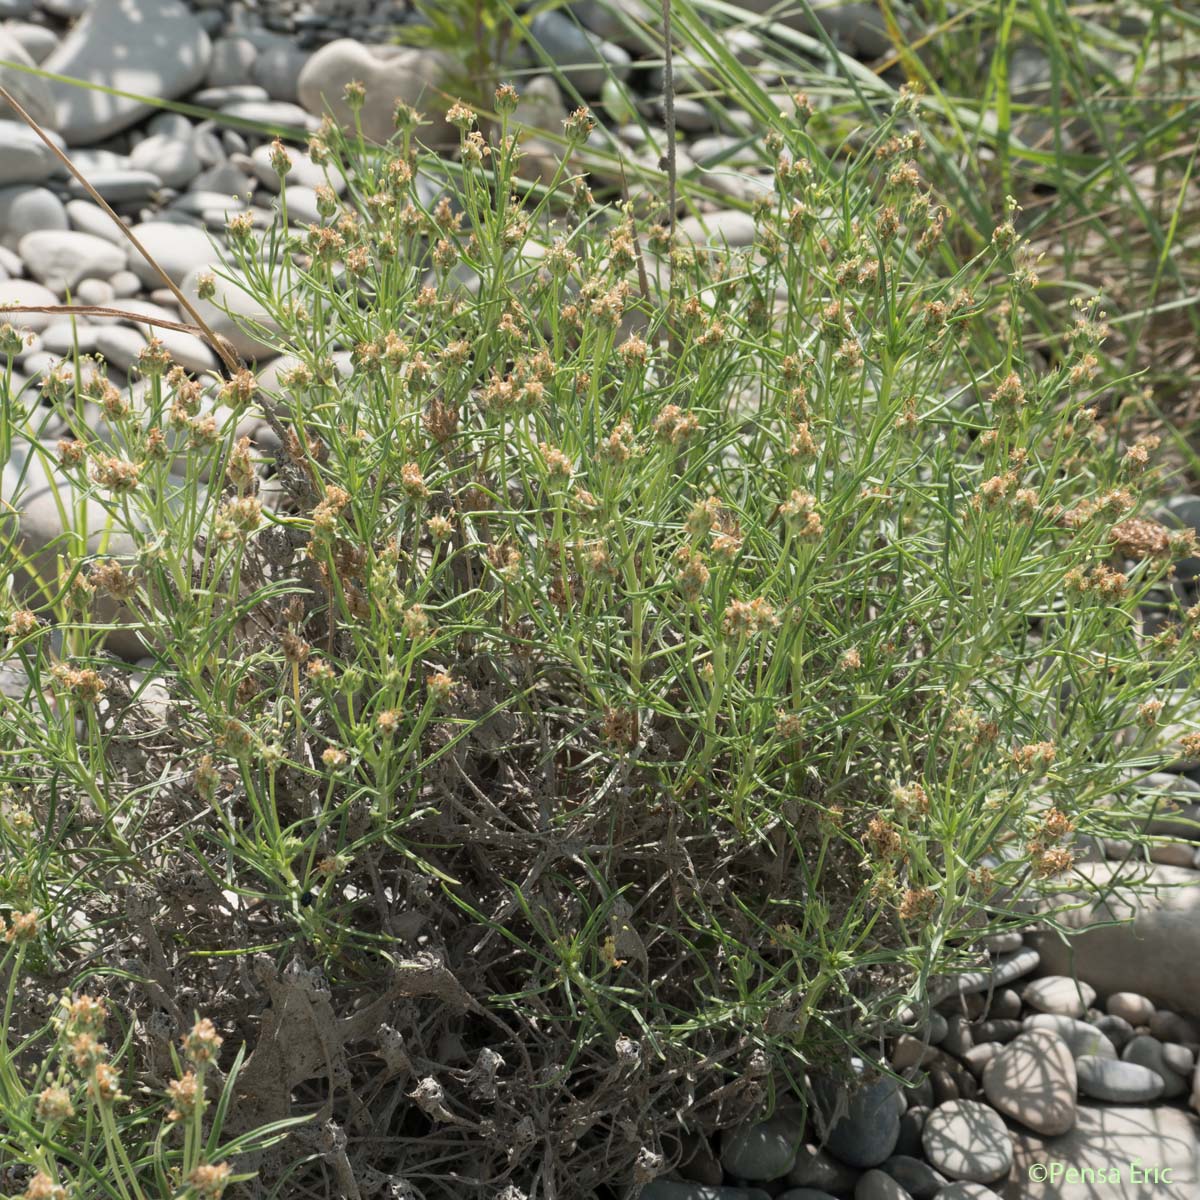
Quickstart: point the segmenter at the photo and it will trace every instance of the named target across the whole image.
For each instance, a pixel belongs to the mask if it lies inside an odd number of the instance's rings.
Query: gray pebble
[[[217,9],[208,9],[198,11],[193,14],[194,18],[210,37],[216,36],[224,27],[225,15]]]
[[[979,1078],[987,1064],[1001,1052],[1003,1045],[999,1042],[984,1042],[973,1046],[962,1055],[965,1064],[975,1077]]]
[[[894,1154],[918,1158],[923,1152],[921,1144],[921,1135],[925,1121],[931,1109],[924,1106],[912,1106],[901,1116],[900,1131]]]
[[[973,1039],[977,1042],[996,1042],[1005,1043],[1016,1037],[1022,1031],[1022,1021],[1010,1018],[1003,1019],[999,1018],[978,1022],[971,1026],[971,1032]]]
[[[915,1200],[891,1175],[882,1170],[874,1169],[866,1172],[859,1180],[855,1187],[854,1200]]]
[[[35,133],[21,122],[0,119],[0,180],[9,185],[43,182],[59,169],[58,160]]]
[[[596,39],[575,24],[563,13],[552,10],[535,16],[530,25],[530,36],[554,63],[560,64],[566,79],[585,97],[598,96],[609,74],[622,81],[629,77],[631,60],[629,54],[618,46]],[[536,62],[541,64],[541,57],[537,55]]]
[[[757,226],[752,215],[737,209],[729,209],[701,216],[689,216],[680,221],[677,228],[682,237],[697,244],[706,244],[719,247],[727,245],[732,248],[751,246],[757,231]]]
[[[287,187],[301,186],[315,189],[320,186],[329,186],[338,196],[345,191],[346,182],[337,172],[330,172],[327,177],[325,169],[312,162],[308,155],[294,148],[288,148],[293,167],[286,178]],[[245,169],[252,173],[264,187],[273,192],[279,192],[279,177],[271,164],[271,145],[265,144],[253,150],[245,163]]]
[[[889,1175],[915,1200],[931,1200],[948,1181],[943,1176],[922,1160],[914,1156],[894,1155],[882,1164],[879,1169]]]
[[[125,267],[127,259],[124,249],[104,239],[80,232],[54,230],[32,232],[22,237],[18,250],[30,273],[49,288],[60,293],[73,288],[82,279],[94,276],[104,278]]]
[[[56,355],[39,348],[35,351],[31,348],[30,352],[26,353],[21,360],[24,370],[31,376],[42,376],[51,370],[59,363],[61,356]],[[37,346],[41,345],[40,340]]]
[[[297,80],[309,54],[288,39],[260,51],[253,68],[253,80],[266,90],[271,99],[292,103],[298,102]]]
[[[209,87],[195,93],[190,99],[191,103],[200,107],[220,110],[227,105],[245,101],[267,101],[269,97],[265,89],[253,84]]]
[[[153,171],[168,187],[185,188],[201,171],[202,165],[189,139],[176,139],[157,135],[145,139],[131,152],[130,160],[134,167]]]
[[[241,101],[223,106],[221,111],[224,116],[255,122],[289,131],[296,129],[311,131],[316,129],[320,122],[297,104],[279,101],[263,100],[259,101]]]
[[[250,82],[258,52],[252,42],[243,37],[223,37],[214,41],[206,82],[210,88],[220,88]]]
[[[195,151],[202,164],[207,167],[215,165],[225,159],[225,150],[212,122],[207,122],[202,125],[197,126],[192,135],[192,144]]]
[[[227,128],[222,130],[221,135],[222,145],[227,155],[237,155],[244,156],[249,152],[249,144],[243,134],[235,129]]]
[[[1117,1059],[1116,1047],[1098,1027],[1076,1019],[1053,1014],[1033,1014],[1022,1022],[1022,1029],[1049,1029],[1064,1040],[1075,1058],[1086,1056]]]
[[[144,201],[163,186],[163,182],[159,176],[149,171],[126,167],[122,168],[108,168],[87,172],[87,178],[93,189],[110,204],[115,205]],[[69,189],[73,195],[81,197],[89,194],[77,180],[72,179]]]
[[[101,238],[123,248],[130,246],[120,226],[98,205],[89,200],[75,199],[66,202],[66,212],[72,229],[84,233]]]
[[[133,272],[128,270],[116,272],[108,281],[113,290],[114,297],[120,299],[135,296],[141,291],[141,282]]]
[[[995,1019],[1014,1019],[1020,1016],[1022,1009],[1021,996],[1012,988],[1002,988],[994,993],[988,1008],[988,1017]]]
[[[1091,1022],[1095,1028],[1106,1036],[1118,1052],[1122,1049],[1134,1035],[1133,1026],[1125,1019],[1117,1015],[1107,1014],[1100,1017]]]
[[[969,1023],[965,1016],[958,1014],[953,1014],[947,1018],[947,1031],[940,1043],[941,1047],[949,1053],[958,1057],[963,1057],[971,1048],[974,1042]]]
[[[1105,1005],[1108,1014],[1122,1018],[1131,1026],[1146,1025],[1155,1012],[1155,1006],[1147,997],[1131,992],[1118,992],[1109,996]]]
[[[59,44],[59,38],[52,30],[30,22],[12,20],[5,23],[4,29],[26,52],[36,64],[41,64]]]
[[[0,188],[0,243],[15,250],[21,238],[30,232],[49,230],[65,230],[68,226],[67,215],[63,203],[54,192],[42,187],[19,186]]]
[[[1144,1103],[1158,1099],[1163,1093],[1164,1083],[1161,1077],[1145,1066],[1116,1059],[1100,1058],[1086,1055],[1075,1060],[1080,1093],[1096,1099],[1117,1103]]]
[[[191,137],[195,128],[189,118],[180,113],[168,112],[160,112],[150,119],[147,125],[149,134],[177,139],[186,139]]]
[[[1012,1140],[1001,1116],[988,1106],[975,1101],[959,1100],[942,1105],[927,1118],[922,1138],[925,1156],[934,1167],[951,1178],[981,1182],[990,1182],[1006,1176],[1013,1162]]]
[[[645,1185],[641,1193],[641,1200],[769,1200],[768,1193],[759,1188],[723,1187],[712,1187],[694,1183],[658,1178]]]
[[[1035,970],[1040,963],[1040,954],[1032,947],[1024,947],[1014,953],[998,956],[992,968],[966,972],[954,980],[960,992],[980,992],[1005,987]]]
[[[720,1161],[726,1172],[740,1179],[754,1182],[781,1179],[792,1169],[800,1146],[803,1132],[803,1123],[795,1113],[785,1112],[773,1115],[767,1121],[746,1124],[724,1132],[721,1139]]]
[[[1165,1060],[1163,1043],[1150,1035],[1140,1035],[1131,1039],[1122,1052],[1121,1061],[1140,1065],[1149,1069],[1159,1076],[1163,1083],[1162,1099],[1170,1100],[1182,1095],[1187,1088],[1182,1075],[1172,1070]]]
[[[1163,1009],[1155,1011],[1148,1023],[1150,1033],[1164,1042],[1189,1043],[1200,1042],[1200,1030],[1191,1020],[1171,1011]]]
[[[81,354],[91,353],[96,347],[96,329],[87,323],[85,318],[78,317],[73,327],[70,321],[57,321],[45,329],[41,336],[43,345],[48,353],[61,357],[74,355],[76,347]]]
[[[1182,1076],[1187,1077],[1191,1076],[1196,1064],[1196,1057],[1194,1051],[1189,1047],[1173,1043],[1162,1043],[1162,1049],[1163,1061],[1169,1069]]]
[[[794,1188],[806,1188],[838,1193],[851,1190],[861,1172],[840,1162],[824,1150],[811,1143],[804,1143],[799,1147],[794,1164],[787,1176],[787,1182]]]
[[[241,212],[247,208],[247,204],[235,196],[215,192],[194,190],[183,194],[170,204],[170,208],[176,212],[202,216],[206,213],[231,214]]]
[[[918,1067],[910,1067],[900,1072],[906,1083],[903,1095],[908,1106],[932,1108],[934,1104],[934,1093],[933,1084],[928,1072]]]
[[[213,193],[225,196],[235,196],[249,201],[255,189],[255,182],[230,162],[224,161],[205,170],[196,177],[193,184],[192,194]]]
[[[830,1128],[827,1146],[831,1154],[851,1167],[868,1168],[878,1165],[893,1153],[899,1136],[899,1121],[903,1106],[896,1103],[900,1097],[898,1082],[884,1077],[860,1087],[849,1097],[847,1113]]]

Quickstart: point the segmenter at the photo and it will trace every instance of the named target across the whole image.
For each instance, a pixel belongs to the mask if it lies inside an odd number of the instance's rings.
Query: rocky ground
[[[1183,1200],[1200,1194],[1200,1126],[1187,1108],[1200,1102],[1200,901],[1195,890],[1174,891],[1139,911],[1133,926],[1099,927],[1106,913],[1080,909],[1079,924],[1097,924],[1068,950],[1046,931],[992,942],[989,968],[946,987],[950,994],[892,1048],[892,1064],[912,1086],[885,1079],[868,1082],[825,1138],[815,1117],[805,1125],[790,1111],[700,1146],[676,1180],[658,1180],[645,1190],[646,1200],[829,1200],[975,1200],[1027,1198]],[[197,300],[197,277],[218,260],[227,216],[247,211],[261,228],[273,220],[278,185],[266,138],[230,128],[225,118],[241,118],[302,131],[314,128],[328,98],[336,111],[345,82],[362,79],[369,95],[362,122],[369,136],[387,137],[397,96],[436,113],[439,57],[387,43],[405,7],[387,0],[264,0],[256,7],[208,0],[0,0],[0,80],[54,137],[187,295]],[[13,388],[51,386],[62,359],[78,350],[105,358],[114,383],[125,385],[150,332],[191,372],[216,371],[219,362],[201,339],[135,319],[184,320],[171,292],[41,142],[13,113],[0,113],[0,304],[116,306],[135,316],[86,316],[70,321],[50,313],[23,313],[18,323],[31,334],[18,356]],[[599,99],[607,73],[636,82],[648,115],[657,117],[653,71],[638,70],[639,43],[598,4],[576,4],[584,32],[556,10],[537,17],[536,36],[585,97]],[[687,138],[679,155],[681,173],[700,172],[715,191],[744,201],[770,186],[753,165],[734,157],[709,170],[735,143],[739,117],[681,98],[675,115]],[[1152,778],[1177,804],[1152,830],[1164,836],[1147,867],[1164,886],[1195,882],[1200,864],[1200,783],[1182,771]],[[867,58],[884,48],[873,5],[847,4],[821,10],[826,29],[846,47]],[[57,85],[3,63],[28,64],[132,93],[216,109],[220,122],[156,110],[139,100]],[[20,534],[36,551],[57,537],[61,528],[46,480],[20,495]],[[558,129],[568,103],[549,74],[522,80],[524,119],[535,128]],[[298,221],[319,220],[317,187],[339,185],[296,149],[287,206]],[[746,245],[754,227],[744,212],[714,205],[710,214],[682,222],[684,233]],[[201,310],[243,355],[257,360],[268,390],[283,364],[209,303]],[[1089,871],[1101,878],[1130,847],[1116,842],[1086,848]],[[620,150],[632,159],[658,157],[638,125],[622,127]],[[1200,496],[1179,496],[1163,518],[1200,529]],[[4,499],[12,500],[27,455],[19,450],[4,472]],[[1066,1167],[1121,1172],[1121,1180],[1070,1181]],[[1190,589],[1200,572],[1198,559],[1180,565],[1176,587]],[[272,449],[267,426],[250,420],[243,431]],[[1036,1179],[1042,1164],[1063,1163],[1062,1178]],[[244,296],[229,288],[223,300],[249,317]],[[755,40],[748,35],[737,51],[752,62]]]
[[[768,1121],[727,1132],[717,1145],[698,1144],[676,1180],[656,1180],[643,1192],[643,1200],[792,1200],[997,1200],[1186,1200],[1200,1193],[1200,1122],[1187,1110],[1200,1102],[1200,1076],[1195,1072],[1200,1033],[1195,972],[1187,964],[1200,932],[1200,903],[1194,890],[1142,912],[1133,926],[1090,932],[1076,943],[1078,975],[1104,978],[1113,989],[1101,1000],[1095,988],[1077,977],[1045,973],[1067,959],[1058,939],[1041,930],[992,938],[988,966],[943,984],[944,1000],[893,1044],[891,1065],[908,1086],[886,1076],[867,1081],[832,1124],[783,1109]],[[1158,868],[1163,886],[1188,882],[1176,868]],[[1150,959],[1152,978],[1141,967]]]

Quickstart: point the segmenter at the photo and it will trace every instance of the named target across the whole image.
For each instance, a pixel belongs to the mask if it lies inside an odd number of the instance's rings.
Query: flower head
[[[207,1018],[198,1018],[192,1029],[183,1039],[183,1046],[185,1054],[190,1061],[199,1065],[213,1061],[224,1039],[218,1034],[211,1020]]]

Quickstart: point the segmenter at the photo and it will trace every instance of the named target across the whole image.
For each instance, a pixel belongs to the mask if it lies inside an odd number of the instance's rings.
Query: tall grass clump
[[[1137,399],[1144,425],[1195,424],[1196,343],[1200,327],[1194,247],[1200,224],[1200,193],[1196,179],[1200,17],[1191,5],[1155,0],[1133,7],[1117,4],[1074,5],[1062,0],[1000,0],[963,7],[936,0],[890,0],[879,5],[877,42],[891,40],[891,49],[877,58],[861,62],[823,31],[806,0],[763,8],[761,15],[717,0],[676,0],[674,24],[697,81],[691,93],[716,113],[756,109],[755,92],[781,78],[802,82],[834,128],[875,127],[885,120],[888,93],[903,80],[925,89],[926,170],[957,214],[952,247],[959,258],[978,252],[990,237],[997,197],[1011,193],[1022,205],[1018,227],[1041,260],[1041,282],[1026,299],[1032,323],[1025,345],[1052,360],[1060,357],[1074,299],[1103,287],[1111,314],[1110,369],[1115,378],[1137,371],[1146,394]],[[758,38],[760,53],[739,66],[728,31]],[[646,25],[646,42],[657,50],[661,39]]]
[[[36,918],[36,955],[7,959],[14,1080],[63,988],[136,1015],[122,1030],[127,1096],[161,1095],[175,1070],[169,1052],[202,1012],[220,1038],[207,1075],[233,1137],[310,1117],[282,1146],[241,1156],[244,1194],[621,1196],[679,1161],[682,1134],[732,1126],[838,1073],[976,955],[979,936],[1016,927],[1078,881],[1072,866],[1098,836],[1125,837],[1135,816],[1126,783],[1185,753],[1159,733],[1180,720],[1177,683],[1191,669],[1200,611],[1167,613],[1161,633],[1144,631],[1138,605],[1191,542],[1139,516],[1155,447],[1102,420],[1105,319],[1095,298],[1079,303],[1060,364],[1037,367],[1025,350],[1034,273],[1008,207],[979,251],[946,269],[944,200],[926,181],[918,98],[910,93],[852,148],[811,138],[803,95],[764,129],[776,183],[732,248],[595,197],[575,158],[593,118],[573,113],[557,174],[528,181],[507,123],[517,95],[502,86],[492,119],[458,103],[459,152],[443,161],[420,150],[417,116],[401,106],[395,143],[383,152],[326,124],[309,150],[346,192],[320,191],[322,221],[304,228],[287,220],[288,151],[276,146],[283,211],[266,233],[234,216],[228,260],[200,292],[242,285],[266,314],[255,335],[288,357],[263,392],[250,371],[193,381],[151,343],[128,395],[74,366],[56,403],[65,436],[39,442],[32,396],[10,396],[16,438],[59,484],[68,525],[55,566],[8,595],[4,652],[29,683],[3,711],[4,853],[0,906]],[[26,1086],[4,1137],[4,1163],[99,1174],[111,1195],[158,1196],[162,1158],[115,1151],[108,1126],[45,1125]],[[137,549],[122,559],[85,540],[86,496]],[[103,649],[116,623],[141,635],[152,663],[132,672]],[[180,1148],[137,1117],[135,1134],[194,1171],[198,1132]],[[234,429],[258,405],[270,425],[258,448]],[[13,516],[5,526],[11,562],[26,562]],[[61,1087],[87,1086],[68,1063]]]

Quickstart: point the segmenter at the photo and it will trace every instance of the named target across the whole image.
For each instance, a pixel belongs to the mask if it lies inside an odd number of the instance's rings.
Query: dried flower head
[[[600,729],[601,736],[607,744],[620,748],[632,748],[638,741],[638,715],[636,710],[612,706],[605,708]]]
[[[285,178],[293,168],[293,160],[280,138],[275,138],[270,145],[269,156],[270,165],[280,179]]]
[[[311,652],[311,647],[309,643],[294,633],[289,631],[283,633],[280,639],[280,645],[286,661],[290,664],[302,664],[308,660]]]
[[[760,597],[748,602],[734,600],[726,607],[723,619],[723,629],[727,636],[753,636],[779,625],[780,619],[772,605],[764,598]]]
[[[40,1170],[35,1173],[22,1194],[23,1200],[68,1200],[68,1194],[64,1187],[54,1182],[51,1176]]]
[[[349,761],[349,757],[346,751],[337,747],[327,747],[322,753],[322,762],[328,769],[335,770],[344,767]]]
[[[445,115],[446,122],[465,132],[475,123],[476,115],[472,109],[460,101],[457,101],[450,106]]]
[[[495,89],[494,96],[497,113],[508,115],[515,111],[519,101],[519,96],[512,84],[506,82],[501,84]]]
[[[1061,847],[1052,847],[1041,850],[1034,854],[1032,866],[1034,875],[1039,878],[1052,878],[1063,874],[1070,870],[1074,863],[1074,855],[1069,849]]]
[[[457,682],[452,675],[446,672],[437,672],[428,676],[426,681],[431,701],[436,704],[443,704],[451,699],[457,686]]]
[[[988,399],[997,412],[1015,412],[1025,405],[1026,399],[1025,391],[1017,374],[1013,371],[1001,382]]]
[[[36,1105],[36,1112],[39,1120],[50,1122],[60,1122],[68,1119],[74,1115],[75,1110],[68,1090],[61,1086],[49,1086],[39,1094]]]
[[[431,624],[428,616],[420,604],[414,604],[404,611],[403,626],[405,635],[411,639],[418,639],[426,637],[429,633]]]
[[[539,453],[551,478],[569,479],[572,473],[572,464],[568,456],[559,449],[545,442],[540,442],[538,446]]]
[[[929,800],[928,795],[923,786],[917,782],[902,785],[898,782],[892,786],[891,793],[895,810],[899,815],[914,816],[923,816],[929,812]]]
[[[1174,553],[1169,530],[1159,522],[1143,518],[1129,518],[1114,525],[1110,532],[1115,549],[1129,558],[1135,559],[1172,557]]]
[[[32,611],[23,609],[14,611],[5,626],[5,633],[11,637],[24,637],[36,631],[40,624],[38,618]]]
[[[97,704],[106,689],[105,682],[94,669],[77,669],[60,663],[51,668],[51,674],[64,690],[85,704]]]
[[[172,367],[173,363],[163,342],[158,337],[151,337],[138,355],[134,367],[140,374],[149,377],[158,377],[164,374]]]
[[[564,130],[568,139],[573,142],[584,141],[596,127],[596,122],[589,110],[585,107],[578,107],[563,122]]]
[[[668,404],[661,411],[654,422],[655,433],[663,440],[672,445],[679,445],[696,433],[699,428],[699,422],[695,414],[685,413],[678,405]]]
[[[1066,835],[1074,830],[1075,826],[1069,817],[1057,807],[1052,807],[1044,813],[1041,825],[1041,832],[1044,837],[1052,840],[1056,840]]]
[[[84,459],[86,448],[85,442],[75,439],[62,439],[57,443],[58,459],[61,465],[68,468],[78,466]]]
[[[120,1077],[115,1068],[107,1062],[99,1062],[93,1068],[91,1077],[88,1082],[88,1094],[101,1105],[110,1105],[127,1098],[120,1092]]]
[[[1054,764],[1057,754],[1056,746],[1051,740],[1019,746],[1014,746],[1011,752],[1011,761],[1019,770],[1028,771],[1035,769],[1045,770]]]
[[[93,564],[89,574],[89,580],[96,589],[120,601],[127,601],[136,592],[137,582],[132,572],[127,572],[120,561],[116,559],[105,559]]]
[[[92,465],[92,478],[99,484],[117,493],[130,493],[138,488],[141,469],[140,465],[126,461],[110,455],[104,455],[97,459]]]
[[[413,498],[423,498],[428,497],[430,493],[418,464],[410,462],[403,465],[401,469],[401,483],[406,494]]]
[[[218,539],[224,541],[245,538],[260,528],[262,517],[262,503],[256,496],[243,496],[227,501],[218,511],[214,524],[215,532]]]
[[[872,853],[876,858],[887,860],[900,856],[902,852],[902,841],[899,833],[891,822],[877,815],[868,822],[866,833],[866,840]]]
[[[410,133],[417,128],[423,116],[413,106],[402,100],[397,100],[394,105],[393,112],[393,122],[397,131],[404,133]]]
[[[198,1018],[192,1029],[182,1040],[184,1052],[189,1061],[199,1065],[213,1061],[224,1039],[218,1034],[211,1020],[207,1018]]]
[[[81,1072],[89,1070],[101,1060],[106,1051],[105,1046],[90,1033],[83,1032],[76,1034],[69,1039],[68,1046],[69,1057],[76,1070]]]
[[[677,551],[675,556],[678,567],[676,582],[684,599],[690,603],[699,599],[710,578],[710,572],[701,553],[688,546],[684,546]]]
[[[822,520],[816,509],[816,498],[811,494],[800,489],[794,489],[787,500],[779,504],[779,511],[799,538],[808,541],[818,540],[823,532]]]
[[[232,1176],[232,1169],[226,1162],[215,1164],[202,1164],[195,1167],[187,1177],[187,1182],[201,1200],[219,1200]]]
[[[426,526],[432,539],[436,542],[443,542],[450,538],[453,533],[454,527],[453,518],[454,514],[452,509],[448,514],[435,514],[426,520]]]
[[[927,921],[931,919],[937,905],[937,895],[930,887],[920,887],[913,889],[908,889],[903,893],[898,908],[898,916],[905,921]]]
[[[167,1086],[167,1094],[172,1106],[168,1113],[168,1119],[172,1121],[188,1120],[194,1113],[200,1096],[199,1079],[194,1071],[187,1071],[178,1079],[170,1081]]]

